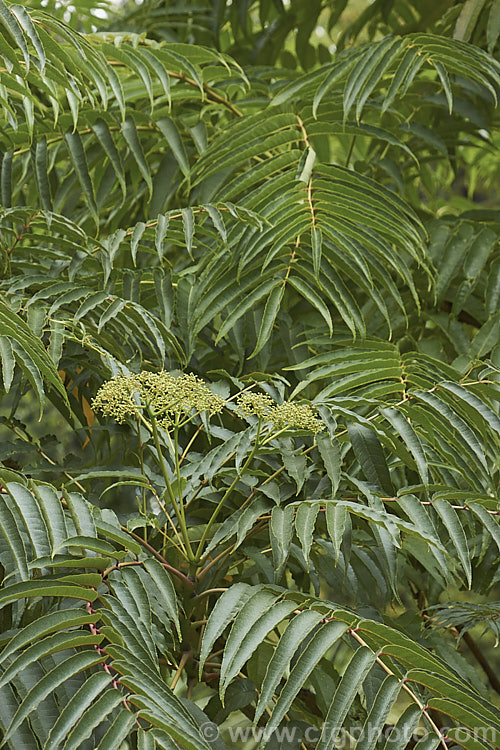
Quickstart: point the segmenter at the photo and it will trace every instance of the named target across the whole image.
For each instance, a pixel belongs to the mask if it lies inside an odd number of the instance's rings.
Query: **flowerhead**
[[[318,418],[314,407],[310,404],[298,404],[287,401],[278,405],[268,394],[250,392],[246,391],[239,396],[237,401],[239,412],[244,416],[253,415],[271,423],[276,429],[305,430],[317,433],[325,428]]]
[[[104,415],[113,417],[117,422],[122,423],[129,417],[137,414],[147,408],[161,426],[166,428],[180,419],[187,418],[198,412],[207,412],[210,416],[223,410],[225,401],[210,390],[203,380],[191,373],[175,377],[164,371],[157,373],[143,372],[126,376],[116,376],[102,385],[92,403],[92,408],[99,411]]]

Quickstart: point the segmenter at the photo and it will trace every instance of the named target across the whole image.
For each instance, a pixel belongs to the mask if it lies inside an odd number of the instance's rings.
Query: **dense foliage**
[[[292,749],[500,749],[496,642],[498,638],[500,419],[499,85],[500,0],[237,0],[153,1],[116,5],[48,0],[13,6],[0,0],[0,182],[1,538],[0,728],[9,749],[221,750],[225,747]]]

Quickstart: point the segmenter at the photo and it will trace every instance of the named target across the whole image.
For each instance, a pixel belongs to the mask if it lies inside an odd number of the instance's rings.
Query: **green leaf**
[[[447,735],[451,741],[455,742],[459,746],[466,748],[466,750],[492,750],[491,744],[485,742],[483,743],[479,737],[475,736],[469,730],[462,728],[452,728],[447,731]]]
[[[23,55],[26,68],[26,73],[29,71],[30,65],[29,51],[18,19],[11,9],[6,6],[3,0],[0,0],[0,20],[21,51]]]
[[[301,544],[305,560],[309,565],[309,555],[313,540],[313,536],[316,520],[319,510],[319,503],[310,504],[303,502],[297,508],[295,519],[295,527],[297,535]]]
[[[136,262],[137,250],[139,243],[146,229],[146,223],[141,221],[137,223],[134,227],[131,238],[131,254],[134,267],[136,266]]]
[[[0,687],[13,680],[20,672],[39,659],[53,653],[84,646],[98,646],[102,641],[104,636],[81,631],[72,631],[69,633],[57,633],[37,641],[27,648],[10,663],[0,678]]]
[[[355,746],[355,750],[374,750],[378,740],[383,730],[389,714],[396,700],[401,689],[401,682],[393,675],[388,675],[382,683],[377,693],[366,719],[360,736]]]
[[[147,732],[139,729],[137,740],[138,738],[137,750],[155,750],[156,746],[155,739],[151,731]]]
[[[64,750],[78,750],[87,739],[92,735],[94,729],[100,725],[103,721],[109,717],[117,706],[123,703],[123,696],[120,689],[108,689],[88,708],[84,712],[77,722],[72,724],[73,727],[69,734],[64,745]],[[83,706],[74,704],[74,711],[75,715],[71,717],[72,721],[77,717],[82,707]],[[88,702],[88,694],[83,694],[82,700]],[[70,717],[67,718],[69,723]]]
[[[63,488],[63,496],[78,534],[89,537],[96,536],[96,532],[90,504],[84,499],[82,495],[76,492],[69,492]]]
[[[194,233],[194,217],[193,210],[189,208],[182,208],[181,211],[185,237],[186,244],[186,248],[190,257],[192,258],[192,248]]]
[[[372,620],[363,620],[358,623],[358,627],[364,638],[383,650],[388,649],[388,654],[394,655],[397,660],[406,665],[417,666],[444,676],[449,681],[451,673],[449,667],[412,639],[392,628]]]
[[[129,652],[125,652],[127,661],[115,661],[114,665],[122,675],[120,679],[122,684],[134,691],[133,702],[140,710],[139,715],[181,742],[187,748],[195,750],[209,750],[209,745],[201,736],[197,725],[181,700],[169,689],[161,678],[143,663],[139,661]],[[133,675],[129,675],[133,664]]]
[[[341,468],[342,462],[339,449],[338,442],[334,439],[327,435],[320,433],[316,435],[316,442],[327,473],[332,485],[332,498],[334,498],[337,492],[340,480]]]
[[[150,651],[155,654],[155,646],[152,631],[152,613],[150,596],[148,590],[150,582],[146,576],[142,577],[142,572],[134,568],[129,567],[125,567],[121,572],[122,581],[126,583],[126,588],[122,586],[112,577],[112,585],[115,594],[129,613],[134,615],[142,633],[144,639]]]
[[[415,746],[414,750],[437,750],[440,744],[440,738],[434,733],[429,733],[419,739]]]
[[[408,420],[398,411],[392,408],[386,408],[381,410],[382,415],[385,417],[403,440],[415,460],[423,484],[427,486],[428,480],[428,466],[423,446],[417,434]]]
[[[467,539],[463,528],[459,518],[456,512],[447,500],[435,499],[433,502],[433,507],[439,515],[449,534],[467,578],[469,588],[471,587],[472,581],[472,574],[469,549]]]
[[[164,732],[173,740],[177,740],[178,743],[182,743],[187,750],[207,750],[211,747],[200,737],[200,733],[193,730],[191,736],[188,735],[186,725],[180,725],[156,704],[146,697],[134,698],[135,704],[142,708],[138,716]],[[127,682],[132,684],[132,679],[128,677]]]
[[[396,723],[384,746],[384,750],[399,750],[407,745],[418,726],[420,722],[422,714],[422,709],[416,705],[409,705],[403,712]]]
[[[364,106],[370,95],[379,82],[381,77],[386,71],[396,56],[400,55],[402,44],[401,40],[396,38],[386,47],[382,41],[380,48],[370,61],[372,69],[368,76],[368,71],[363,68],[359,77],[358,77],[354,88],[360,91],[355,97],[356,105],[356,120],[359,121]]]
[[[496,413],[483,401],[468,389],[457,383],[449,382],[442,382],[439,387],[444,390],[453,394],[457,399],[473,409],[485,422],[487,426],[496,432],[500,437],[500,419]]]
[[[169,225],[170,213],[166,213],[165,215],[159,214],[157,218],[157,223],[155,235],[155,245],[157,252],[159,258],[161,259],[163,255],[163,245],[164,241]]]
[[[156,124],[167,141],[181,170],[186,178],[190,172],[190,167],[187,153],[176,125],[174,121],[169,117],[164,117],[156,121]]]
[[[483,268],[488,258],[492,251],[497,238],[495,234],[491,229],[484,227],[475,238],[469,249],[467,257],[464,262],[464,272],[467,279],[473,279],[477,277]]]
[[[108,538],[124,547],[135,555],[139,555],[143,550],[142,546],[133,539],[130,535],[108,522],[100,520],[96,520],[96,529],[98,533]]]
[[[493,0],[490,10],[487,26],[487,37],[488,51],[490,55],[492,55],[500,33],[500,0]]]
[[[356,458],[359,462],[365,477],[372,485],[389,496],[394,496],[394,491],[383,449],[377,436],[372,430],[362,424],[350,423],[348,426],[348,432]]]
[[[330,312],[318,293],[302,279],[293,275],[288,278],[288,283],[296,289],[321,315],[327,324],[330,336],[333,334],[333,325]]]
[[[487,470],[487,466],[483,449],[476,435],[466,421],[441,398],[436,397],[434,394],[420,391],[413,391],[413,396],[420,401],[431,407],[435,414],[450,426],[460,445],[460,448],[467,456],[476,458],[480,466]],[[427,418],[434,416],[431,410]]]
[[[251,627],[247,628],[244,636],[241,640],[234,652],[225,650],[220,671],[220,685],[219,690],[222,702],[230,681],[237,675],[248,660],[267,635],[273,629],[296,609],[296,603],[292,601],[281,601],[274,604],[261,615],[257,612],[258,618],[253,617]],[[238,617],[231,630],[231,634],[238,629]],[[226,658],[226,653],[232,654],[231,658]]]
[[[476,333],[471,343],[469,354],[471,358],[478,358],[482,357],[487,353],[495,346],[499,339],[500,317],[498,313],[487,320]]]
[[[124,308],[126,303],[123,299],[115,298],[100,317],[97,330],[98,334],[105,327],[107,323],[117,316]]]
[[[39,597],[43,596],[66,597],[81,599],[92,602],[97,598],[97,592],[92,589],[86,589],[76,585],[70,585],[62,583],[56,580],[38,579],[4,587],[0,594],[0,605],[3,606],[8,603],[27,597]]]
[[[485,3],[485,0],[466,0],[461,10],[455,25],[455,27],[452,38],[467,42],[470,38],[479,16]]]
[[[54,555],[62,548],[75,547],[79,547],[93,551],[97,553],[116,558],[120,556],[116,549],[107,542],[96,538],[83,535],[76,535],[78,536],[69,537],[59,546],[53,549],[52,554]]]
[[[271,291],[266,301],[261,323],[255,347],[247,359],[251,359],[259,353],[268,341],[271,335],[274,324],[282,302],[285,286],[281,279]]]
[[[108,125],[104,119],[99,118],[93,123],[92,128],[112,166],[114,172],[117,178],[122,194],[122,198],[125,199],[126,193],[126,184],[122,161],[113,139]]]
[[[102,655],[98,654],[94,651],[86,651],[74,654],[45,674],[31,691],[27,695],[20,705],[10,724],[4,737],[6,741],[17,728],[21,725],[25,718],[35,711],[39,704],[59,686],[82,671],[91,667],[102,661]]]
[[[57,494],[54,488],[48,485],[36,484],[31,481],[30,488],[34,493],[45,522],[46,527],[52,548],[60,550],[64,548],[64,544],[67,538],[67,533],[66,522],[60,499]]]
[[[483,506],[478,503],[471,502],[468,506],[472,512],[479,518],[483,525],[497,545],[500,552],[500,525],[496,522],[492,516]]]
[[[2,335],[0,338],[0,355],[2,366],[2,373],[4,389],[7,393],[9,392],[13,377],[15,365],[15,360],[11,342],[9,338]]]
[[[25,721],[13,734],[11,741],[11,747],[18,747],[24,750],[39,750],[40,746],[37,739],[36,731],[31,729],[26,719]],[[1,690],[0,715],[0,723],[3,729],[8,726],[18,706],[18,700],[12,688],[8,685]]]
[[[254,717],[255,725],[271,701],[279,683],[289,666],[292,658],[302,643],[309,634],[320,622],[322,618],[322,614],[313,610],[304,610],[292,619],[279,641],[267,668]]]
[[[50,337],[48,351],[50,357],[55,367],[57,367],[62,357],[63,346],[65,337],[65,327],[62,321],[54,319],[50,323]]]
[[[245,641],[251,630],[258,620],[277,603],[278,596],[264,589],[259,588],[251,590],[249,596],[241,600],[241,606],[235,618],[226,642],[221,669],[221,675],[227,674],[230,669],[241,646]],[[221,687],[221,698],[227,685],[227,684]]]
[[[297,180],[307,184],[309,183],[316,158],[316,153],[312,147],[308,146],[306,150],[304,151],[299,163],[296,179]]]
[[[215,642],[227,626],[234,618],[247,600],[252,594],[252,589],[248,584],[240,582],[230,586],[217,601],[210,615],[204,632],[200,654],[199,674],[201,678],[204,663],[208,657]]]
[[[2,205],[7,208],[11,206],[12,198],[12,172],[13,150],[6,150],[2,157],[0,195]]]
[[[151,78],[148,66],[143,61],[142,55],[138,54],[138,50],[132,46],[118,45],[105,47],[105,51],[109,51],[109,55],[117,57],[125,66],[131,68],[137,74],[140,79],[145,91],[147,92],[150,103],[151,110],[153,109],[154,103]]]
[[[313,226],[311,230],[311,240],[312,254],[313,268],[316,279],[319,283],[319,277],[322,259],[322,233],[320,227]]]
[[[317,750],[329,750],[335,747],[336,738],[343,725],[344,720],[353,702],[356,695],[368,673],[374,664],[376,657],[369,648],[360,647],[353,655],[344,671],[326,716],[323,733],[317,745]]]
[[[123,135],[136,162],[140,172],[148,188],[149,198],[151,199],[153,188],[152,180],[148,165],[146,161],[135,123],[133,119],[130,116],[125,118],[122,128]]]
[[[17,362],[19,363],[32,387],[36,391],[40,406],[40,415],[42,413],[45,401],[45,394],[40,370],[38,366],[23,347],[17,341],[13,340],[12,343],[12,347],[16,357]]]
[[[96,750],[107,750],[112,747],[118,748],[128,737],[136,721],[136,717],[134,713],[126,709],[122,709],[116,716],[108,730],[103,736]]]
[[[75,321],[85,317],[89,312],[103,302],[108,299],[108,292],[97,292],[88,296],[81,304],[74,316]]]
[[[371,46],[351,72],[346,83],[343,100],[344,122],[348,117],[355,100],[357,103],[356,113],[358,121],[363,106],[368,96],[393,58],[399,51],[401,47],[401,39],[388,38]]]
[[[448,109],[450,115],[453,110],[453,96],[449,79],[448,73],[446,69],[443,64],[437,61],[433,60],[432,62],[437,72],[442,84],[448,104]]]
[[[89,171],[86,156],[81,137],[78,131],[64,133],[64,137],[72,163],[86,199],[91,214],[97,228],[99,224],[98,212],[95,199],[93,183]]]
[[[105,626],[105,633],[111,643],[119,644],[126,643],[128,647],[145,664],[156,667],[156,652],[148,637],[142,630],[137,620],[137,615],[135,609],[129,612],[124,604],[114,596],[105,596],[104,601],[105,609],[101,610],[101,616]]]
[[[143,563],[144,568],[151,578],[154,584],[154,594],[170,619],[173,621],[180,639],[181,637],[181,631],[179,617],[179,612],[176,594],[170,577],[164,567],[156,560],[152,558],[147,558]]]
[[[332,500],[331,502],[327,502],[325,514],[326,518],[327,529],[334,548],[335,556],[335,566],[338,562],[340,553],[340,549],[348,520],[348,512],[346,507]]]
[[[84,610],[72,608],[70,609],[64,609],[43,615],[32,622],[26,625],[11,638],[0,654],[0,664],[15,652],[47,635],[59,630],[62,630],[80,625],[85,625],[96,622],[98,614],[87,614]]]
[[[220,327],[215,341],[215,345],[231,330],[239,319],[255,306],[255,304],[268,294],[275,285],[274,279],[268,279],[259,285],[238,304],[233,308]]]
[[[289,505],[284,508],[277,506],[272,509],[269,530],[271,544],[272,548],[275,572],[278,573],[285,564],[288,556],[293,534],[293,525],[294,515],[292,506]]]
[[[150,68],[154,71],[161,83],[168,100],[169,108],[171,105],[171,91],[170,78],[167,70],[157,59],[153,53],[148,48],[140,47],[140,53],[142,58]]]
[[[0,531],[5,540],[6,545],[9,547],[17,572],[23,581],[28,581],[30,576],[28,570],[26,550],[21,534],[14,515],[6,503],[0,501]]]
[[[305,455],[303,455],[301,451],[297,452],[293,452],[293,443],[290,441],[282,441],[280,451],[284,466],[287,472],[294,481],[297,488],[297,496],[303,486],[306,478],[307,459]]]
[[[17,360],[36,391],[41,408],[43,407],[44,393],[41,376],[55,388],[63,399],[65,404],[69,407],[69,403],[66,391],[57,371],[39,338],[35,336],[24,320],[10,309],[4,302],[0,300],[0,335],[4,335],[9,337],[14,354]]]
[[[208,214],[215,228],[218,232],[222,240],[225,245],[227,244],[227,232],[222,215],[218,208],[212,205],[208,204],[203,204],[202,207]]]
[[[459,723],[473,730],[477,730],[478,739],[481,739],[481,734],[486,741],[490,729],[498,730],[498,721],[492,724],[484,722],[483,728],[478,727],[478,723],[485,719],[481,711],[477,712],[472,710],[458,702],[445,698],[437,697],[431,697],[428,704],[430,709],[434,708],[444,714],[450,716]]]
[[[34,158],[36,175],[38,186],[38,192],[40,197],[42,208],[46,210],[52,210],[52,203],[51,194],[48,176],[49,169],[47,159],[47,141],[46,136],[42,136],[35,144],[35,154]]]
[[[60,568],[67,568],[71,569],[76,568],[88,568],[103,571],[112,565],[112,560],[110,556],[102,557],[93,555],[76,557],[66,554],[60,555],[56,555],[36,558],[29,565],[29,569],[42,568],[48,567],[56,570]],[[124,553],[118,553],[116,557],[123,556]]]
[[[331,647],[347,630],[347,624],[339,621],[329,621],[321,626],[311,639],[296,661],[285,684],[275,704],[266,728],[269,736],[279,726],[300,690],[313,670],[324,655]],[[259,746],[263,748],[263,743]]]
[[[407,674],[408,679],[424,686],[439,697],[431,700],[438,700],[442,697],[454,705],[454,712],[447,711],[448,714],[453,716],[456,712],[464,711],[462,717],[473,714],[487,725],[499,732],[500,726],[496,710],[476,693],[465,687],[459,676],[455,675],[443,674],[443,676],[431,673],[422,669],[412,669]],[[465,723],[470,725],[470,720]]]

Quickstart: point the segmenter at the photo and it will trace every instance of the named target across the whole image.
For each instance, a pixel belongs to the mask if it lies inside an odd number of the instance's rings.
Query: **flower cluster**
[[[237,400],[239,412],[245,416],[254,415],[263,419],[269,420],[273,409],[276,405],[272,398],[268,394],[250,392],[246,391],[239,395]]]
[[[139,399],[134,395],[139,393],[139,389],[136,380],[137,376],[116,376],[104,383],[99,390],[91,403],[91,408],[95,411],[100,411],[103,415],[113,417],[117,422],[121,423],[125,422],[126,418],[137,413],[139,407]]]
[[[313,406],[309,404],[297,404],[289,402],[285,402],[274,407],[272,418],[273,424],[279,429],[287,428],[292,429],[299,429],[312,431],[314,433],[322,431],[325,427],[316,416],[316,412]]]
[[[278,429],[289,429],[306,430],[316,433],[324,429],[323,425],[317,417],[314,407],[309,404],[296,404],[289,401],[278,405],[269,395],[261,393],[245,392],[238,397],[238,409],[243,416],[254,415],[271,423]]]
[[[118,423],[123,423],[127,417],[132,416],[147,406],[162,427],[167,428],[180,418],[189,416],[194,412],[208,412],[210,416],[223,410],[225,401],[210,391],[205,382],[193,374],[184,374],[176,378],[166,372],[155,373],[144,371],[140,373],[127,376],[116,376],[102,385],[92,402],[92,408],[99,411],[104,415],[113,417]]]

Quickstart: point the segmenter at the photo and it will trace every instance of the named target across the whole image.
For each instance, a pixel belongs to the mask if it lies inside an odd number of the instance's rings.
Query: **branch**
[[[491,686],[496,692],[500,694],[500,681],[490,664],[481,651],[478,645],[473,638],[468,632],[464,632],[462,637],[465,642],[476,659],[483,669]]]

